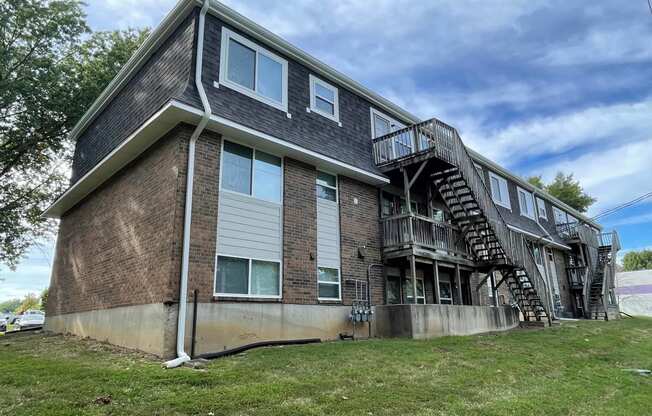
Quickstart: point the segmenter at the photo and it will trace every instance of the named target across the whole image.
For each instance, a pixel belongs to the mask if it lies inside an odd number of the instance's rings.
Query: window
[[[337,88],[315,77],[311,74],[309,77],[310,89],[310,110],[339,123],[339,115],[338,92]]]
[[[222,256],[218,256],[215,283],[215,291],[217,295],[228,296],[269,297],[277,298],[280,297],[280,263],[276,262],[251,259]]]
[[[252,42],[226,28],[222,28],[222,35],[219,82],[223,85],[284,111],[287,112],[287,82],[288,66],[287,61],[281,58]]]
[[[543,199],[537,197],[536,200],[538,214],[539,218],[541,218],[547,220],[547,212],[545,202]]]
[[[372,138],[380,137],[388,134],[395,130],[396,124],[392,119],[372,109],[371,111],[372,123]]]
[[[492,298],[493,298],[492,281],[493,276],[491,275],[487,278],[486,282],[488,290],[488,296]]]
[[[412,282],[412,278],[407,278],[403,280],[403,290],[406,299],[406,303],[410,304],[414,304],[414,296]],[[425,298],[424,281],[421,277],[416,279],[417,285],[417,304],[425,304]]]
[[[507,180],[489,171],[490,183],[492,197],[495,203],[511,210],[511,207],[508,189]]]
[[[317,191],[317,197],[322,199],[329,200],[335,202],[337,201],[337,180],[336,176],[332,175],[322,172],[318,172],[317,179],[317,185],[316,189]]]
[[[447,281],[440,281],[439,283],[440,295],[440,303],[443,304],[453,304],[451,283]]]
[[[565,212],[556,207],[553,207],[553,212],[555,219],[556,224],[564,224],[568,222],[568,220],[567,216]]]
[[[282,175],[281,170],[281,158],[276,156],[228,141],[224,141],[222,161],[222,168],[221,189],[232,191],[252,196],[258,199],[276,203],[281,203]]]
[[[381,217],[385,217],[390,216],[394,214],[394,203],[393,196],[390,194],[380,191],[382,192],[381,205]]]
[[[319,300],[340,300],[340,278],[338,269],[331,268],[319,267],[318,272]]]
[[[525,216],[532,219],[535,219],[534,203],[532,194],[519,187],[518,186],[517,191],[519,198],[519,204],[521,215]]]

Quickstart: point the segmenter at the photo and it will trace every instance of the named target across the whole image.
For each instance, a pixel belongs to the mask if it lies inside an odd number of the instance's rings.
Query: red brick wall
[[[317,240],[316,178],[318,173],[314,167],[289,158],[284,159],[284,191],[283,226],[283,303],[317,304]]]
[[[175,128],[139,157],[64,215],[61,220],[55,255],[47,314],[54,315],[130,305],[166,302],[171,300],[171,278],[178,275],[174,260],[175,249],[173,243],[179,181],[179,174],[183,161],[180,157],[180,143],[189,137],[191,130],[189,126],[182,125]]]
[[[366,279],[367,269],[370,263],[381,263],[381,232],[378,217],[379,207],[378,192],[377,188],[343,176],[339,176],[339,200],[341,255],[341,271],[343,287],[343,304],[350,304],[354,297],[354,283],[346,283],[346,279]],[[373,268],[371,276],[372,303],[377,304],[384,303],[384,281],[381,268]],[[366,245],[366,258],[359,258],[358,249]]]

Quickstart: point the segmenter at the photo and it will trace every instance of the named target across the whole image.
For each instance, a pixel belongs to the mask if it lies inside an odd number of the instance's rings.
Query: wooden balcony
[[[436,119],[431,119],[399,130],[373,140],[373,154],[375,163],[381,170],[386,172],[408,164],[417,163],[424,160],[435,158],[444,163],[453,166],[457,159],[456,150],[456,132],[454,128]]]
[[[567,223],[562,223],[556,225],[558,235],[568,242],[571,243],[577,243],[586,244],[594,247],[598,247],[598,235],[595,230],[582,223],[576,222],[571,222]]]
[[[438,256],[446,256],[461,257],[469,260],[473,259],[472,253],[458,227],[416,214],[402,214],[380,219],[383,231],[383,252],[386,257],[398,257],[404,255],[405,251],[430,252],[433,258]]]

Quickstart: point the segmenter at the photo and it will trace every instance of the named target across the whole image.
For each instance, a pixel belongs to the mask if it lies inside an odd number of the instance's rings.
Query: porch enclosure
[[[495,287],[506,284],[521,310],[525,319],[550,320],[549,312],[552,308],[546,294],[548,289],[524,236],[510,229],[497,208],[483,180],[478,173],[472,160],[457,131],[452,127],[436,119],[431,119],[373,139],[373,154],[376,165],[395,182],[402,182],[407,211],[405,215],[382,219],[384,252],[400,246],[407,248],[403,252],[411,266],[412,288],[416,299],[416,279],[415,256],[424,255],[423,251],[442,252],[446,255],[470,259],[485,276],[479,285],[483,284],[496,270],[501,273],[502,278]],[[440,195],[452,217],[451,225],[441,224],[413,212],[411,205],[411,191],[415,185],[425,183],[429,193],[432,189]]]

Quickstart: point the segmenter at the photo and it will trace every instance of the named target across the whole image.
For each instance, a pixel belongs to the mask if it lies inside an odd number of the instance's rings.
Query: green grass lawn
[[[429,341],[389,340],[342,342],[258,349],[237,356],[212,361],[206,369],[162,369],[159,361],[140,354],[119,350],[105,344],[68,337],[36,334],[0,337],[0,415],[183,415],[298,415],[596,415],[652,415],[652,378],[624,372],[624,368],[652,368],[652,320],[638,318],[608,322],[564,322],[562,326],[541,330],[519,330],[507,333],[465,337],[447,337]]]

